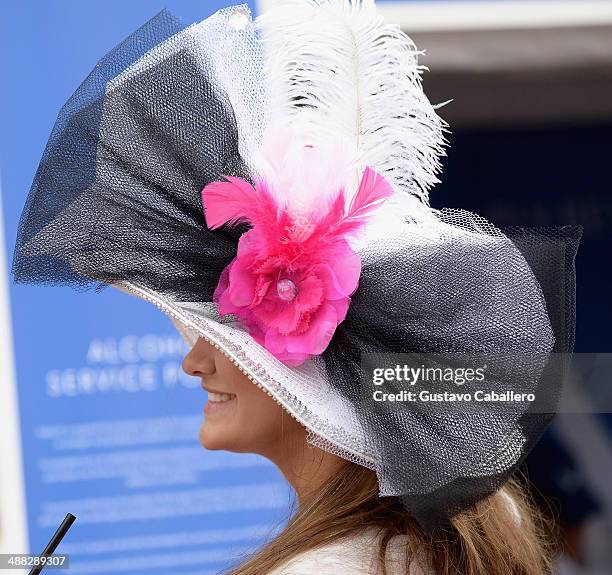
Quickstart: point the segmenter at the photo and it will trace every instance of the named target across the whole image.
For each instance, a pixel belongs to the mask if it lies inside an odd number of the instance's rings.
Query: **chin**
[[[211,429],[213,426],[203,423],[200,428],[199,433],[199,443],[207,450],[208,450],[242,451],[236,448],[236,442],[231,440],[226,430],[220,429]]]
[[[202,424],[199,431],[199,441],[202,446],[203,447],[208,450],[218,450],[225,449],[225,441],[223,441],[223,438],[218,436],[219,434],[212,432],[206,428],[206,424]]]

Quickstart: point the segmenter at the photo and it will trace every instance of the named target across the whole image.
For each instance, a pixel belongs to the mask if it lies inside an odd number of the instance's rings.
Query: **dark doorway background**
[[[572,224],[582,225],[584,229],[576,260],[577,276],[577,311],[576,352],[612,352],[612,307],[609,301],[612,284],[612,198],[610,180],[612,161],[612,122],[571,126],[530,126],[461,128],[448,135],[450,143],[444,163],[441,181],[429,194],[432,207],[459,207],[479,213],[501,228],[508,226],[558,226]]]

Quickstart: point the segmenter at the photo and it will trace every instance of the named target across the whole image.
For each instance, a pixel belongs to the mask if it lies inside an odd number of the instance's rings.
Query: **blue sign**
[[[284,518],[291,490],[275,467],[261,457],[204,451],[197,440],[205,398],[198,378],[188,377],[180,368],[188,349],[168,318],[149,304],[108,287],[100,293],[77,292],[68,288],[10,285],[29,546],[31,552],[40,552],[68,511],[78,517],[58,551],[70,555],[71,574],[159,573],[212,573],[232,563],[237,556],[257,547]],[[2,197],[5,217],[7,265],[12,255],[19,216],[57,112],[97,62],[106,52],[165,7],[187,24],[201,20],[229,3],[218,1],[132,1],[80,2],[64,0],[51,3],[17,2],[4,5],[0,33],[3,87],[0,96],[3,130],[1,148]]]

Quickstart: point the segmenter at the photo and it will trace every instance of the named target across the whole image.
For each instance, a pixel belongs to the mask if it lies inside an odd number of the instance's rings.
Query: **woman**
[[[566,350],[573,319],[562,306],[571,301],[571,272],[559,280],[556,272],[570,261],[556,243],[524,236],[521,249],[487,220],[463,210],[433,210],[428,204],[428,190],[436,181],[445,144],[445,125],[422,91],[416,46],[397,26],[385,23],[369,0],[287,0],[252,22],[244,6],[226,9],[183,30],[163,12],[107,55],[61,110],[22,214],[13,263],[15,281],[69,284],[79,288],[111,286],[151,302],[167,314],[192,349],[183,364],[186,372],[201,378],[210,395],[200,439],[206,448],[258,453],[276,463],[296,490],[301,505],[284,532],[235,573],[375,573],[377,556],[391,575],[419,570],[439,574],[541,574],[548,568],[537,521],[511,478],[550,420],[550,381],[541,379],[548,352]],[[478,392],[489,398],[516,393],[539,401],[471,402]],[[469,387],[477,373],[480,388]]]
[[[271,397],[256,386],[222,353],[200,337],[183,361],[182,367],[187,374],[202,379],[202,387],[208,392],[205,419],[200,430],[200,441],[205,449],[257,453],[272,461],[282,472],[297,494],[300,506],[283,531],[244,563],[229,572],[233,575],[310,575],[314,573],[327,573],[352,575],[434,573],[441,575],[538,575],[550,572],[548,539],[540,516],[527,499],[518,482],[510,482],[493,495],[453,518],[451,525],[434,533],[425,533],[395,498],[379,498],[376,474],[370,470],[307,444],[306,429],[290,416]]]

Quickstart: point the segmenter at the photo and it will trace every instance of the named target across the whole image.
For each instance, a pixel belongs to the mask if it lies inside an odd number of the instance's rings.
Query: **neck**
[[[340,470],[344,460],[337,456],[321,449],[307,444],[305,434],[303,440],[298,448],[278,454],[274,457],[269,457],[277,466],[295,491],[301,505],[314,493],[332,476]]]

